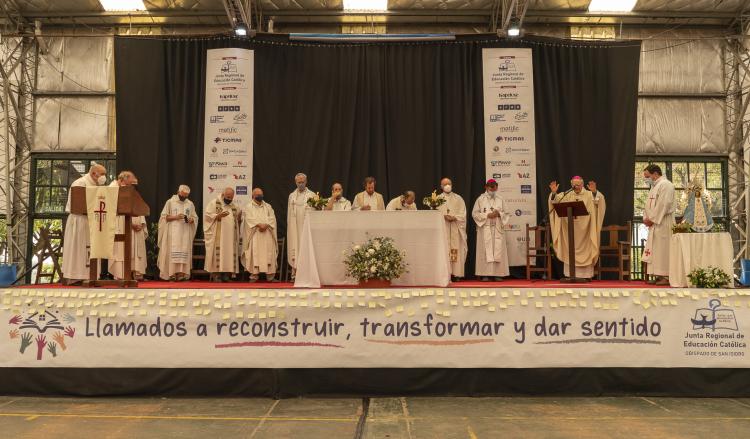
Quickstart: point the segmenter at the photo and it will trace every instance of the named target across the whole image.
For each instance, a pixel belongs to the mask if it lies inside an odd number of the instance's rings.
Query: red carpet
[[[570,284],[557,281],[550,281],[536,280],[532,281],[513,279],[509,279],[499,282],[463,281],[450,284],[449,288],[587,288],[591,289],[602,288],[658,288],[662,289],[670,287],[654,287],[642,281],[594,281],[583,284]],[[272,283],[262,282],[253,283],[245,282],[216,283],[205,281],[172,282],[158,281],[146,281],[139,283],[138,289],[286,289],[293,288],[293,284],[285,282]],[[63,286],[58,284],[22,285],[18,288],[32,288],[36,289],[49,288],[82,288],[73,286]],[[329,288],[356,288],[356,286],[346,285],[344,286],[325,286]],[[401,287],[405,289],[414,287]],[[435,288],[433,287],[421,287],[425,288]]]

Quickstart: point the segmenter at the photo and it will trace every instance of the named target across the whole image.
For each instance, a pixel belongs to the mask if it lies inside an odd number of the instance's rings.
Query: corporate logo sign
[[[224,187],[234,187],[239,204],[246,203],[241,199],[249,196],[248,188],[252,186],[253,106],[254,52],[250,50],[231,48],[207,50],[205,102],[206,113],[205,121],[203,188],[204,202],[213,197]]]
[[[498,181],[498,190],[503,196],[511,219],[506,228],[508,235],[507,239],[509,264],[513,266],[526,265],[525,224],[537,224],[536,187],[536,172],[532,54],[530,49],[509,49],[487,48],[482,50],[483,62],[483,73],[485,136],[485,166],[486,178],[493,178]]]

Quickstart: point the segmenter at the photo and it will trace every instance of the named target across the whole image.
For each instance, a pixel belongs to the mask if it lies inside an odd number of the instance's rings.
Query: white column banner
[[[536,196],[536,163],[532,53],[531,49],[501,48],[491,48],[482,50],[483,60],[484,125],[485,136],[486,179],[495,179],[499,184],[498,190],[504,199],[511,217],[507,230],[507,239],[509,266],[526,265],[525,224],[537,225]]]
[[[246,49],[228,48],[208,50],[206,70],[203,186],[203,198],[204,202],[213,198],[226,187],[232,187],[235,191],[235,202],[242,206],[250,199],[252,182],[253,139],[254,65],[254,52]]]
[[[92,186],[86,188],[86,199],[88,218],[90,250],[90,258],[100,258],[113,259],[113,248],[117,225],[117,212],[119,192],[119,186]]]

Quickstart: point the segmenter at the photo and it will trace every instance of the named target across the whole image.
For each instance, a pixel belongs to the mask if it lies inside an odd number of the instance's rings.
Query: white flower
[[[374,273],[378,270],[377,269],[376,266],[372,266],[370,269],[371,272]]]
[[[372,249],[372,248],[368,250],[368,254],[372,254],[371,255],[375,253],[375,249]]]
[[[360,249],[360,245],[355,245],[351,248],[355,251],[359,250]]]

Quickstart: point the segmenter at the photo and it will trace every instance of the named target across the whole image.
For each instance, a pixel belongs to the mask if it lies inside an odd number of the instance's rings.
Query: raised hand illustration
[[[21,338],[21,343],[20,352],[22,355],[25,351],[32,343],[33,336],[29,333],[24,333]]]
[[[22,317],[19,315],[15,315],[9,320],[9,324],[16,325],[20,324],[22,320]]]
[[[53,358],[57,356],[57,351],[56,349],[57,345],[53,342],[52,342],[47,346],[47,350],[52,354]]]
[[[9,331],[10,340],[11,339],[13,339],[18,338],[19,334],[19,330],[17,329],[13,329]]]
[[[58,331],[53,336],[54,341],[58,344],[63,351],[65,351],[67,347],[66,346],[65,342],[64,335],[63,333]]]
[[[67,313],[65,313],[63,317],[63,320],[64,322],[69,324],[70,323],[75,322],[76,319],[71,314]]]
[[[47,345],[46,337],[45,336],[40,334],[36,339],[37,347],[37,360],[41,360],[45,346]]]
[[[75,328],[68,326],[65,330],[65,335],[71,338],[73,338],[75,334]]]

